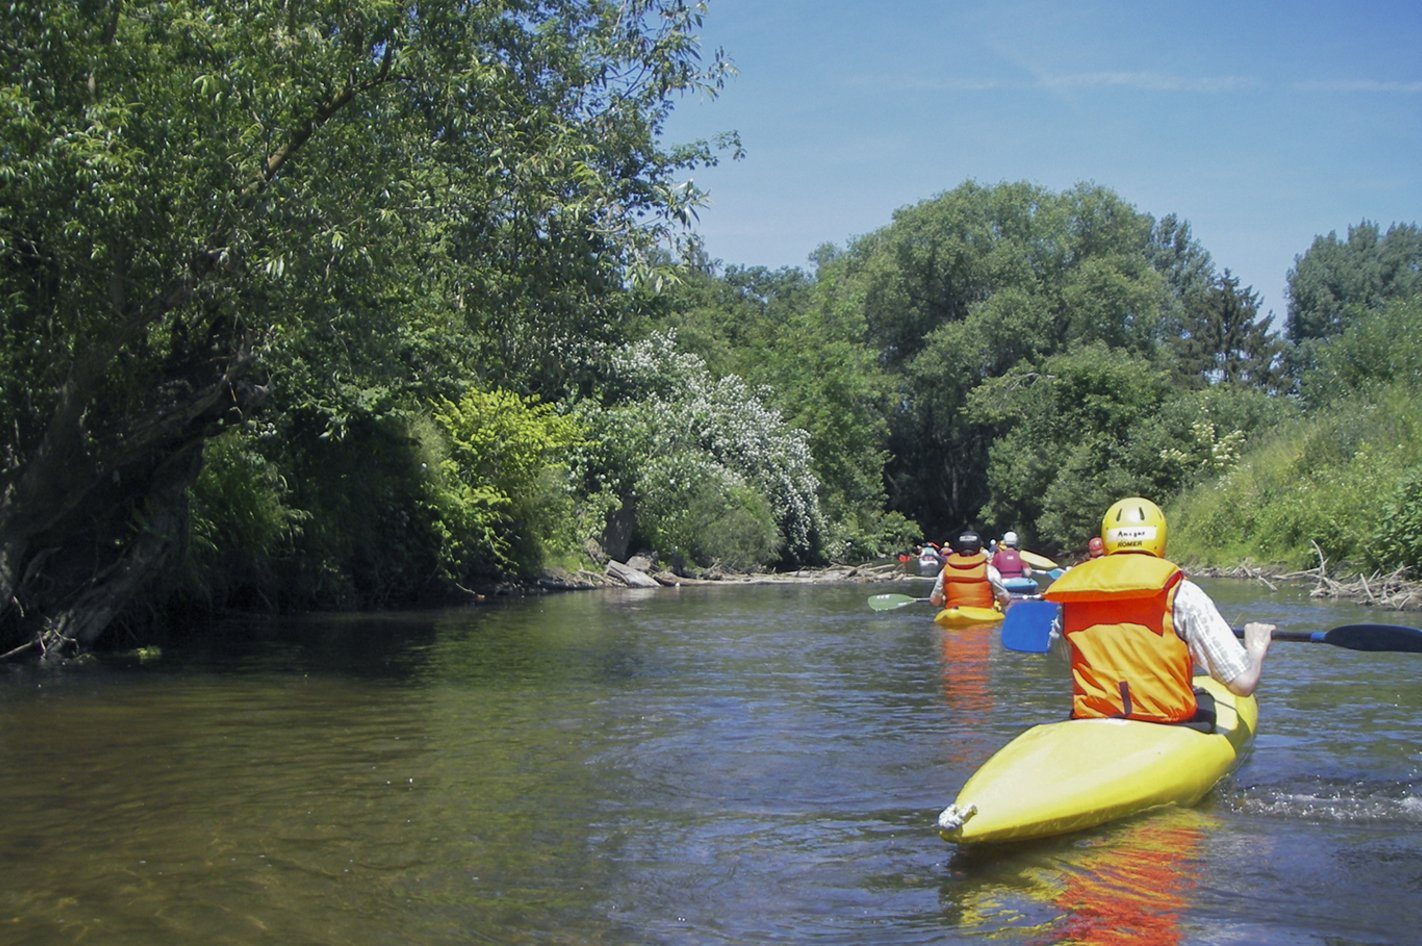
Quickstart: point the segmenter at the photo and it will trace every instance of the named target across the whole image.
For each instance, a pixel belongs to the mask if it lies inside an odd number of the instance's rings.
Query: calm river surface
[[[1003,651],[994,629],[941,632],[926,605],[874,613],[865,598],[886,591],[926,592],[909,585],[742,586],[578,593],[434,612],[230,624],[206,644],[167,645],[160,660],[113,659],[58,671],[0,668],[0,943],[7,944],[793,944],[1402,944],[1422,941],[1422,655],[1357,653],[1322,644],[1275,643],[1261,688],[1260,734],[1244,764],[1195,810],[1167,810],[1057,840],[963,853],[939,840],[932,823],[977,765],[1026,726],[1066,714],[1069,672],[1050,657]],[[1310,602],[1304,594],[1235,582],[1204,582],[1235,624],[1253,616],[1303,630],[1360,620],[1416,624],[1417,616]]]

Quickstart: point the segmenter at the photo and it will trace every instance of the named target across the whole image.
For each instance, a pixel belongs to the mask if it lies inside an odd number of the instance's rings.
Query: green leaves
[[[267,456],[285,470],[357,447],[355,440],[406,424],[424,401],[494,384],[555,397],[587,384],[598,351],[620,341],[615,319],[629,277],[655,274],[656,248],[674,244],[702,196],[681,177],[713,154],[710,146],[665,150],[658,138],[671,101],[682,92],[717,89],[727,71],[718,53],[702,61],[692,33],[701,13],[681,0],[532,0],[516,3],[282,0],[43,3],[11,2],[0,82],[0,181],[0,413],[7,418],[0,538],[0,635],[23,624],[58,626],[93,574],[127,574],[132,594],[142,576],[119,567],[127,540],[98,523],[94,508],[145,508],[160,471],[192,468],[207,437],[265,415],[282,444]],[[333,551],[316,557],[348,567],[355,544],[313,528]],[[467,481],[466,507],[502,508],[477,478]],[[115,549],[112,562],[85,561],[91,548]],[[409,481],[391,486],[392,497],[418,492]],[[162,572],[161,556],[144,553],[153,574]],[[411,587],[390,568],[386,587]],[[29,567],[41,547],[48,567]],[[408,530],[412,562],[419,529]],[[392,485],[409,471],[391,467]]]
[[[435,405],[434,418],[448,437],[448,453],[440,463],[433,502],[447,539],[440,566],[459,581],[489,565],[514,571],[540,561],[543,549],[566,524],[549,515],[550,504],[545,502],[547,489],[557,481],[548,475],[562,470],[568,452],[584,443],[580,426],[574,419],[554,414],[553,406],[503,390],[469,392],[456,403],[442,398]]]

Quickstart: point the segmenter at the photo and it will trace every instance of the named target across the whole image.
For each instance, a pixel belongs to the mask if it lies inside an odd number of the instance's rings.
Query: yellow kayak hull
[[[1110,719],[1067,720],[1033,727],[1006,745],[971,776],[944,817],[953,822],[971,809],[972,813],[958,826],[939,831],[944,840],[961,845],[1015,841],[1065,834],[1163,806],[1194,806],[1234,767],[1252,739],[1257,722],[1258,706],[1253,697],[1239,698],[1209,677],[1196,677],[1194,685],[1206,687],[1216,698],[1216,732],[1207,734],[1183,726]]]
[[[934,618],[935,623],[943,627],[956,627],[997,622],[1003,620],[1004,613],[994,608],[982,608],[967,606],[942,609]]]

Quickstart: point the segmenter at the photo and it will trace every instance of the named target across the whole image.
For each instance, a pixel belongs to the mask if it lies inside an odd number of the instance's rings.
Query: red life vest
[[[1023,564],[1018,550],[1003,546],[995,553],[992,563],[1004,579],[1011,578],[1019,578],[1023,576]]]
[[[1062,630],[1072,647],[1072,669],[1074,682],[1073,717],[1120,717],[1158,722],[1183,722],[1195,716],[1196,702],[1192,685],[1193,661],[1186,643],[1174,632],[1173,601],[1183,574],[1175,564],[1146,554],[1119,553],[1089,560],[1067,571],[1048,588],[1043,598],[1062,604]]]
[[[943,592],[945,608],[969,606],[983,608],[991,608],[996,598],[987,576],[988,561],[985,554],[978,552],[971,556],[954,553],[945,560],[943,571]]]

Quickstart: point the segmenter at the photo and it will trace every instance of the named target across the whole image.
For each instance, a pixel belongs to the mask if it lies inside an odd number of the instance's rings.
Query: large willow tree
[[[597,333],[599,293],[632,279],[698,198],[675,177],[710,156],[705,145],[669,152],[657,143],[671,100],[685,90],[719,85],[722,61],[700,62],[695,36],[702,5],[669,0],[77,0],[17,0],[6,7],[0,58],[0,427],[0,649],[92,642],[174,562],[186,535],[187,497],[211,437],[259,416],[274,390],[302,399],[324,436],[340,437],[351,406],[461,371],[512,387],[560,383],[569,352]]]

